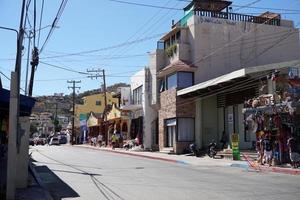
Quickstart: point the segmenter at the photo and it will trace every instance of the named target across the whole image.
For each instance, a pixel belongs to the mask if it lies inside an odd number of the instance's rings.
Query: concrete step
[[[174,150],[173,147],[167,147],[163,148],[160,152],[161,153],[170,154],[174,154]]]

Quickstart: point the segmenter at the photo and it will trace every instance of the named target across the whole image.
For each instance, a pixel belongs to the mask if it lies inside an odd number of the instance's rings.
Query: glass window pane
[[[177,86],[177,74],[173,74],[173,75],[167,77],[167,89],[170,89],[178,87]]]
[[[183,88],[189,87],[193,85],[193,73],[189,72],[180,72],[176,73],[178,74],[178,80],[177,87],[182,89]]]

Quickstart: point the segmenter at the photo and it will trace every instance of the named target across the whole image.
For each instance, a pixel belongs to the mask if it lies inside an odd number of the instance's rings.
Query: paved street
[[[88,200],[99,199],[129,200],[176,199],[193,199],[238,200],[242,199],[291,200],[299,200],[300,192],[300,177],[296,176],[270,173],[263,173],[249,172],[243,169],[230,167],[193,166],[171,163],[124,155],[117,154],[84,148],[67,146],[39,146],[31,148],[32,156],[35,161],[37,171],[55,199],[84,199]]]

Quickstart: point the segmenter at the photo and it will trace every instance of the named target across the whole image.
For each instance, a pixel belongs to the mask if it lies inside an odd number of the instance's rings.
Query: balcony
[[[176,27],[183,27],[187,26],[187,21],[190,17],[194,15],[204,17],[215,18],[233,20],[231,21],[247,22],[261,24],[266,24],[276,26],[281,26],[281,19],[277,18],[271,18],[259,16],[255,16],[242,14],[226,12],[214,12],[212,11],[194,10],[181,19],[181,20],[174,25],[173,28]]]

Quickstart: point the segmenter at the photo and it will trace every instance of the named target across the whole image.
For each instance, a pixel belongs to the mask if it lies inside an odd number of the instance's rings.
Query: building
[[[99,93],[101,94],[95,94],[83,97],[83,105],[77,104],[75,106],[75,117],[79,119],[80,114],[88,114],[91,112],[98,113],[96,114],[101,114],[104,112],[105,104],[105,97],[104,93]],[[108,93],[108,92],[106,93],[107,103],[108,105],[112,105],[114,103],[118,103],[118,100],[114,98],[113,97],[113,93]]]
[[[135,74],[131,78],[131,100],[130,105],[123,107],[123,110],[127,110],[131,112],[130,138],[133,139],[138,138],[141,144],[143,144],[144,149],[157,149],[158,142],[157,127],[157,114],[156,109],[152,107],[151,103],[152,91],[152,79],[149,68],[145,68]]]
[[[10,126],[9,117],[10,91],[0,87],[0,199],[5,198],[5,187],[7,191],[6,195],[13,199],[15,192],[16,188],[25,188],[28,186],[28,182],[29,146],[30,125],[29,118],[30,114],[35,102],[36,101],[32,98],[20,95],[20,118],[19,118],[21,133],[19,136],[14,135],[12,136],[10,135],[9,124]],[[14,139],[9,139],[12,137]]]
[[[241,123],[241,117],[242,103],[248,95],[254,96],[256,86],[255,84],[237,88],[229,83],[245,80],[248,74],[239,72],[262,67],[272,63],[280,63],[300,59],[299,32],[292,21],[282,19],[279,14],[266,12],[259,16],[253,16],[229,12],[229,7],[232,2],[226,1],[217,1],[194,0],[184,9],[185,15],[180,21],[172,26],[172,30],[161,38],[158,43],[156,51],[150,54],[150,73],[153,81],[151,103],[158,110],[159,126],[159,150],[167,149],[176,153],[182,153],[189,144],[195,142],[199,147],[204,148],[213,140],[218,142],[223,131],[229,136],[232,132],[242,130],[236,126]],[[264,73],[260,70],[254,71],[251,75],[259,77],[258,73]],[[244,148],[250,147],[250,142],[245,142]],[[230,76],[235,77],[234,81],[229,78]]]

